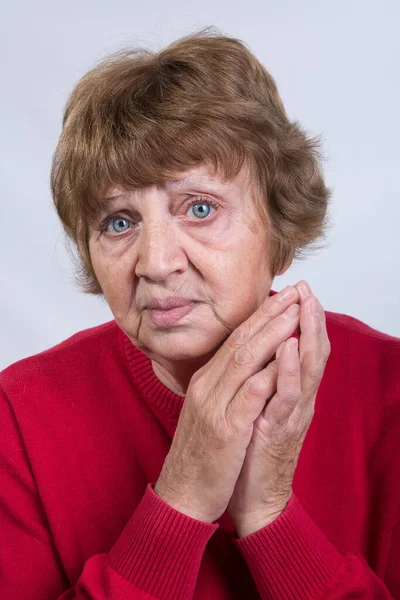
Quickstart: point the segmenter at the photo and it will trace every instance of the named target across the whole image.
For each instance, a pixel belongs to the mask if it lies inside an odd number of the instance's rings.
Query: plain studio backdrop
[[[157,51],[177,38],[212,24],[222,33],[242,39],[275,78],[290,118],[298,120],[310,135],[322,134],[326,180],[333,190],[330,212],[333,226],[327,240],[328,247],[293,265],[284,276],[275,278],[272,288],[277,290],[306,278],[326,310],[348,314],[383,332],[400,338],[400,204],[399,197],[400,137],[399,122],[400,90],[399,49],[400,3],[396,1],[337,0],[325,3],[314,0],[249,0],[243,2],[228,0],[179,0],[161,1],[95,0],[44,1],[16,0],[3,4],[0,18],[1,96],[0,160],[1,164],[0,329],[0,369],[20,359],[49,348],[78,331],[111,320],[113,316],[103,299],[81,293],[73,284],[73,264],[64,244],[64,237],[52,203],[49,186],[51,160],[61,129],[62,112],[68,95],[76,81],[103,56],[127,46],[145,46]]]

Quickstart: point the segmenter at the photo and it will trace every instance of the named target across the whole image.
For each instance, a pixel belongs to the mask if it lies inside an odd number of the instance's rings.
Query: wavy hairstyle
[[[230,181],[245,165],[251,174],[257,205],[264,217],[266,236],[271,258],[270,268],[273,277],[295,259],[303,259],[309,251],[325,247],[315,241],[325,237],[329,224],[327,209],[331,191],[325,184],[321,169],[320,138],[307,136],[297,122],[289,120],[274,79],[241,40],[223,35],[213,27],[205,27],[199,31],[178,39],[157,53],[141,47],[120,51],[104,59],[82,77],[70,94],[64,112],[62,131],[54,154],[51,172],[51,190],[56,209],[67,236],[77,251],[76,282],[84,293],[103,294],[92,266],[88,245],[90,224],[105,207],[104,191],[112,185],[134,190],[154,184],[162,185],[175,174],[207,162],[222,180]]]

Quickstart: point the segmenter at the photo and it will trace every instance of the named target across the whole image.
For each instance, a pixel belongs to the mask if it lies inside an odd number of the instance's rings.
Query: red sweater
[[[238,539],[227,513],[211,525],[191,518],[170,507],[153,490],[170,447],[184,399],[166,388],[155,376],[149,358],[133,346],[114,321],[79,332],[51,349],[17,362],[0,372],[0,600],[219,600],[400,599],[400,339],[382,333],[351,317],[327,311],[327,327],[332,349],[318,393],[315,414],[302,449],[295,475],[292,498],[283,513],[270,525],[242,539]]]

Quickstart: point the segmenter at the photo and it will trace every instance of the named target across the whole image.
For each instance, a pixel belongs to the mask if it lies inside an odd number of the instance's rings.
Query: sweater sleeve
[[[94,555],[86,561],[76,585],[71,587],[56,549],[36,485],[34,476],[14,412],[4,392],[0,387],[0,597],[21,600],[188,600],[192,599],[201,561],[207,542],[218,526],[193,519],[169,506],[153,490],[154,484],[149,483],[139,504],[122,532],[108,553]]]
[[[265,527],[241,539],[233,536],[233,542],[242,554],[250,570],[262,600],[348,600],[356,598],[367,600],[400,600],[400,525],[394,532],[384,581],[378,578],[361,555],[341,555],[307,513],[293,492],[288,505],[277,519]]]

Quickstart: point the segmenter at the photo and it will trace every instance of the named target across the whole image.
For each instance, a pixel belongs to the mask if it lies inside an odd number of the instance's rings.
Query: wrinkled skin
[[[269,270],[270,258],[267,247],[264,221],[257,210],[248,172],[245,167],[234,181],[225,184],[213,174],[212,169],[205,164],[178,175],[194,177],[184,185],[164,188],[151,187],[132,192],[125,192],[121,188],[110,189],[106,197],[117,197],[111,206],[109,214],[126,218],[122,232],[115,232],[115,220],[103,234],[92,229],[89,245],[92,263],[106,300],[118,324],[134,344],[143,350],[152,360],[155,373],[164,384],[177,393],[184,395],[191,377],[215,352],[233,330],[256,310],[269,293],[273,279]],[[151,297],[165,298],[171,296],[181,296],[199,301],[193,311],[180,322],[179,326],[164,328],[153,325],[145,305]],[[188,205],[195,200],[198,204],[210,200],[219,204],[217,208],[210,207],[208,216],[202,218]]]
[[[265,226],[257,210],[247,171],[243,170],[233,182],[223,183],[203,164],[178,176],[191,175],[193,179],[179,186],[151,187],[132,192],[116,188],[107,193],[112,199],[108,215],[113,218],[103,232],[92,229],[89,245],[94,270],[116,321],[132,342],[151,358],[155,374],[168,387],[185,398],[177,429],[154,491],[172,506],[197,519],[213,522],[227,509],[241,538],[277,519],[290,499],[292,481],[300,450],[312,418],[315,399],[330,350],[322,307],[314,315],[309,311],[307,298],[311,293],[292,286],[293,298],[280,301],[281,293],[271,299],[268,295],[272,284]],[[165,299],[172,296],[181,296],[197,301],[193,310],[172,327],[155,325],[146,305],[151,298]],[[300,323],[300,349],[290,354],[288,339]],[[288,318],[286,307],[300,304],[300,314]]]

